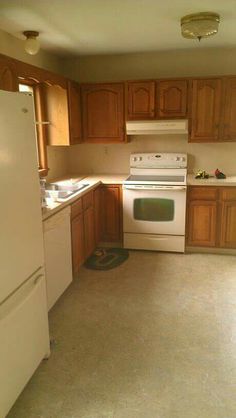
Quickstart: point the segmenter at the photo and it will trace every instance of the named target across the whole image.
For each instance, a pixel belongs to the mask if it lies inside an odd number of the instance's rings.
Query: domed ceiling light
[[[23,33],[26,37],[25,43],[24,47],[26,52],[31,55],[33,55],[37,54],[40,48],[40,43],[38,39],[36,38],[39,36],[39,32],[35,31],[24,31]]]
[[[210,12],[202,12],[198,13],[187,15],[181,18],[181,32],[183,37],[190,39],[196,39],[201,40],[201,38],[205,38],[213,35],[217,33],[220,20],[220,15],[216,13]]]

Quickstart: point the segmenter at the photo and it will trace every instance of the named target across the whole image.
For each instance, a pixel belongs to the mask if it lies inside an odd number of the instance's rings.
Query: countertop
[[[58,182],[71,179],[75,181],[80,181],[83,183],[87,183],[88,185],[87,187],[73,195],[73,197],[69,198],[63,202],[51,202],[50,205],[42,209],[42,216],[43,220],[45,220],[61,210],[65,207],[69,205],[87,193],[95,188],[100,184],[121,184],[127,178],[129,174],[116,174],[112,175],[104,174],[100,174],[96,175],[72,175],[68,176],[58,179],[53,180],[53,182]]]
[[[211,177],[207,179],[195,179],[195,175],[193,174],[188,174],[187,177],[187,185],[198,186],[236,186],[236,176],[227,176],[227,178],[225,179],[216,179],[215,177]]]
[[[45,220],[65,207],[69,205],[87,193],[95,188],[100,184],[122,184],[125,179],[130,175],[126,173],[127,174],[111,174],[77,175],[72,175],[64,177],[59,179],[55,179],[54,182],[59,182],[65,180],[73,179],[75,181],[81,181],[84,183],[88,183],[88,186],[81,191],[78,192],[72,197],[67,200],[63,202],[53,202],[47,207],[42,210],[42,214],[43,220]],[[209,179],[195,179],[194,174],[188,174],[187,179],[187,185],[200,186],[236,186],[236,176],[229,176],[225,179],[219,180],[214,177],[210,177]]]

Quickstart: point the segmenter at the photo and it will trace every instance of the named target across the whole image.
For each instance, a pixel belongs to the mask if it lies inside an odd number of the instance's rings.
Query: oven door
[[[124,230],[125,233],[157,234],[170,235],[185,235],[186,192],[186,186],[159,186],[149,186],[129,185],[123,185],[123,208]]]

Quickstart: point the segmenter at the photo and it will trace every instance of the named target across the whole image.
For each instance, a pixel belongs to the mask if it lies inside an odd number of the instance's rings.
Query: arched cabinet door
[[[135,119],[139,120],[146,119],[151,119],[155,117],[155,83],[156,82],[152,81],[142,82],[131,82],[127,83],[128,99],[128,104],[127,115],[129,120],[133,120]]]
[[[9,58],[0,57],[0,88],[1,90],[14,91],[18,91],[18,84],[16,68],[14,62]]]
[[[113,143],[125,141],[126,135],[125,137],[124,106],[124,85],[121,83],[111,83],[109,84],[90,84],[82,85],[81,89],[82,95],[82,104],[83,114],[82,118],[83,122],[83,142],[104,143]]]
[[[219,140],[221,107],[222,87],[222,81],[219,77],[214,79],[198,79],[192,81],[192,104],[191,127],[190,142],[216,142]]]
[[[157,83],[157,100],[158,116],[161,118],[183,118],[187,117],[187,102],[188,88],[188,84],[187,80],[165,80]]]

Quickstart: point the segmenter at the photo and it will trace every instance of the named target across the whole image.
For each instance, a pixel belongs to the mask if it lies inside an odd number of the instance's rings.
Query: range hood
[[[169,134],[188,134],[188,120],[183,120],[166,120],[144,121],[130,121],[126,122],[126,129],[127,135],[146,135]]]

